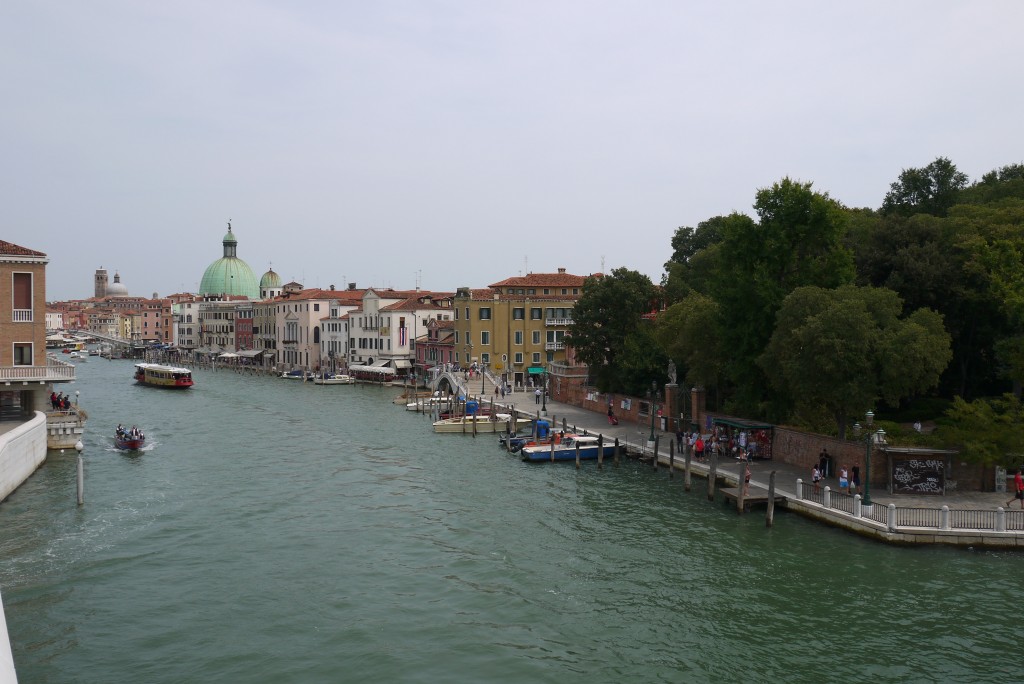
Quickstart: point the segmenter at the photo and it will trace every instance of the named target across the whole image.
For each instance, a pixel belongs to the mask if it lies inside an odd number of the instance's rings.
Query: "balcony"
[[[47,366],[16,366],[0,367],[0,383],[6,385],[35,383],[40,384],[50,382],[70,382],[76,379],[74,365],[60,361],[48,360]]]
[[[561,350],[565,348],[565,344],[562,342],[547,342],[545,345],[545,351],[556,351]]]
[[[33,322],[33,309],[13,309],[12,316],[12,322]]]
[[[567,327],[572,325],[574,321],[572,318],[546,318],[545,321],[546,326],[563,326]]]

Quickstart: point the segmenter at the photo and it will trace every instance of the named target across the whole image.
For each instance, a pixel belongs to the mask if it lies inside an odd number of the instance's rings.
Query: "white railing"
[[[563,349],[565,347],[564,343],[560,342],[549,342],[545,344],[545,351],[554,351]]]
[[[12,318],[13,322],[33,322],[33,309],[14,309]]]
[[[547,326],[571,326],[574,322],[572,318],[548,318],[545,322]]]
[[[75,369],[73,365],[57,361],[48,360],[47,366],[24,366],[0,367],[0,381],[39,381],[44,382],[57,380],[62,381],[75,381]]]

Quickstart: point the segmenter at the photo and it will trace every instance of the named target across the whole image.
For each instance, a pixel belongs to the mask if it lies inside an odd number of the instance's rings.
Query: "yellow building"
[[[463,367],[483,367],[512,386],[528,386],[531,378],[546,372],[549,364],[569,361],[564,341],[573,320],[573,309],[581,294],[586,276],[571,275],[560,267],[557,273],[535,273],[506,279],[483,289],[459,288],[455,300],[454,345],[455,363]]]

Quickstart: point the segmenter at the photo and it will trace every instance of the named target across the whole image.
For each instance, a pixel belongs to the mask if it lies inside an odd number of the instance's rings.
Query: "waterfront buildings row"
[[[296,282],[283,283],[272,267],[257,281],[248,265],[237,254],[238,242],[230,225],[222,241],[223,254],[206,269],[198,292],[148,298],[132,297],[115,274],[115,286],[106,287],[106,270],[97,271],[94,298],[52,303],[48,316],[49,327],[83,331],[124,340],[141,347],[158,347],[186,357],[217,358],[230,353],[240,362],[278,370],[305,369],[310,370],[364,366],[391,368],[396,376],[419,375],[439,366],[481,367],[510,384],[526,386],[540,373],[578,369],[564,341],[572,321],[572,309],[582,293],[585,278],[559,268],[556,273],[530,274],[509,278],[479,289],[461,287],[454,291],[397,290],[390,288],[359,288],[352,282],[345,288],[309,289]]]

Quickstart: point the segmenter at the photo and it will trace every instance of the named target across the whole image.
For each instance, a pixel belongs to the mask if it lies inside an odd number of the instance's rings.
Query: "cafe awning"
[[[543,367],[528,367],[528,374],[542,374],[547,370]]]

